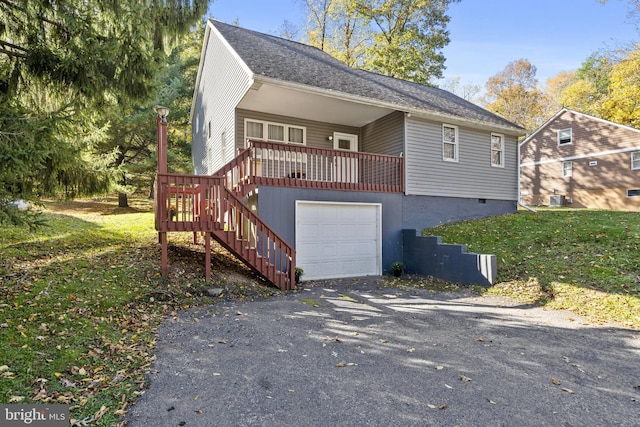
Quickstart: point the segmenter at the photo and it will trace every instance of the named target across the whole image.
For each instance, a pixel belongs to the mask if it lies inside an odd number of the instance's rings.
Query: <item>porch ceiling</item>
[[[332,97],[265,84],[261,84],[250,89],[238,105],[239,108],[286,116],[337,124],[360,127],[392,112],[393,110],[376,106],[348,101]]]

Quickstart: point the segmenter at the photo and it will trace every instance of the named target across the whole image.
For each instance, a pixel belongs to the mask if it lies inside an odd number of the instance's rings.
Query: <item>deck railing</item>
[[[404,162],[402,157],[398,157],[378,154],[315,148],[310,147],[259,141],[250,141],[248,157],[245,169],[249,181],[255,185],[290,186],[309,188],[374,192],[387,192],[400,193],[404,191]]]
[[[273,231],[234,194],[226,186],[226,176],[202,176],[171,174],[157,174],[156,229],[162,233],[178,231],[204,232],[213,234],[222,245],[244,261],[249,266],[281,289],[292,289],[295,285],[295,250]],[[163,255],[163,263],[167,262]]]

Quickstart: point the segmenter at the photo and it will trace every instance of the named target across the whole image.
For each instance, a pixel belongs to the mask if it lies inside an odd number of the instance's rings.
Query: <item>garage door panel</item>
[[[296,212],[296,241],[297,265],[305,270],[304,279],[315,279],[377,275],[381,274],[381,206],[377,204],[298,202]]]

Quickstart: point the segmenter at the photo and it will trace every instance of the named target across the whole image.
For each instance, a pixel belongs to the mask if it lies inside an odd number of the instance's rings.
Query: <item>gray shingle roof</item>
[[[444,90],[349,67],[343,63],[315,47],[223,23],[219,21],[210,20],[211,24],[217,29],[251,70],[255,74],[283,81],[306,85],[328,91],[338,92],[367,98],[397,105],[400,110],[404,108],[415,108],[497,126],[521,129],[519,126],[453,94]]]

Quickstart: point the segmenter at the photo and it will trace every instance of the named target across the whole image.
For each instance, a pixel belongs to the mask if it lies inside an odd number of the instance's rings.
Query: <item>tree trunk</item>
[[[118,193],[118,207],[123,208],[129,208],[127,195],[126,193]]]

